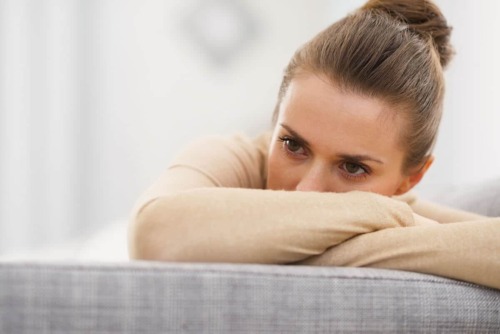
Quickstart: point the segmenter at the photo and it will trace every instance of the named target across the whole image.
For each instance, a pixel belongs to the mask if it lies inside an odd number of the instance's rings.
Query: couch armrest
[[[500,291],[448,279],[428,275],[382,269],[231,264],[199,264],[138,262],[115,264],[5,263],[0,263],[0,333],[7,333],[219,333],[240,333],[367,332],[393,333],[408,332],[497,332],[500,328]]]

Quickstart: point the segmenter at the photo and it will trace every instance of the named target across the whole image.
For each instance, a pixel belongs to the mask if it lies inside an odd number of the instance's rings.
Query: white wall
[[[476,183],[500,176],[500,132],[498,128],[500,124],[500,107],[497,93],[500,89],[500,65],[498,61],[500,50],[497,34],[498,28],[498,14],[500,10],[500,2],[493,0],[474,1],[462,0],[437,0],[453,28],[452,41],[456,50],[456,55],[447,73],[447,91],[444,114],[439,141],[435,151],[436,161],[429,174],[424,181],[421,188],[423,192],[429,192],[434,185]]]

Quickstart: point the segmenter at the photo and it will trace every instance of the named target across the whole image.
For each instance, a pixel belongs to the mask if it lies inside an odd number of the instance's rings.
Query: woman
[[[370,266],[423,272],[457,278],[500,288],[500,249],[497,241],[500,237],[500,221],[417,201],[413,196],[395,197],[407,193],[421,180],[433,161],[431,154],[440,121],[444,90],[443,68],[450,62],[452,51],[449,41],[450,29],[438,8],[430,1],[372,0],[359,10],[327,28],[296,52],[285,71],[274,116],[274,131],[252,139],[242,136],[207,138],[194,143],[178,156],[170,167],[139,201],[134,211],[130,232],[130,253],[132,258],[172,261],[194,261],[313,264],[320,265]]]

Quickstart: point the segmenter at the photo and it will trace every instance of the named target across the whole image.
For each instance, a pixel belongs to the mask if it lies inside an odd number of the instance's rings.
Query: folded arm
[[[333,194],[277,191],[228,188],[197,188],[156,198],[140,211],[131,226],[130,241],[131,257],[143,259],[172,261],[235,262],[258,263],[286,263],[296,261],[322,253],[327,249],[359,234],[371,232],[381,229],[413,225],[414,221],[411,209],[405,204],[380,195],[360,192]]]

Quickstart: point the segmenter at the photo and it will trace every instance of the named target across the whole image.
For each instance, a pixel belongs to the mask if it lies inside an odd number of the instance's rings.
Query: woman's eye
[[[294,155],[305,155],[306,151],[302,144],[295,140],[291,138],[287,138],[285,137],[279,139],[283,142],[283,146],[286,152],[287,152]]]
[[[349,162],[345,162],[342,167],[348,173],[352,175],[361,175],[367,173],[367,171],[360,165],[356,163]]]
[[[293,140],[289,139],[285,141],[285,144],[288,150],[294,153],[296,153],[302,148],[300,144]]]

